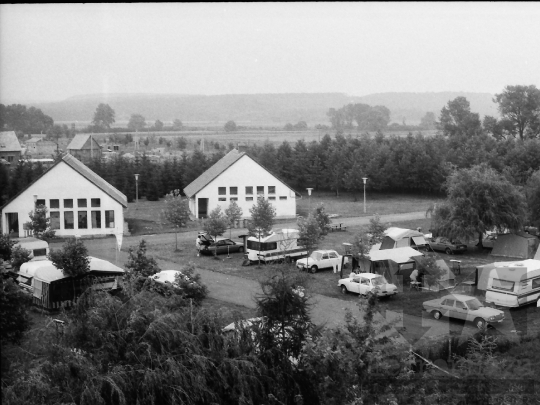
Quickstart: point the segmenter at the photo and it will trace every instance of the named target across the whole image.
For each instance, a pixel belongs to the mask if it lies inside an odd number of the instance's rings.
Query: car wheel
[[[476,318],[474,321],[475,326],[479,329],[484,329],[486,325],[486,323],[484,319],[480,318]]]
[[[442,316],[442,314],[438,311],[433,311],[432,314],[433,318],[437,320],[439,320]]]
[[[450,248],[446,248],[445,253],[449,255],[452,255],[452,250]]]
[[[310,272],[313,274],[315,274],[317,271],[318,270],[317,266],[313,266],[310,268]]]
[[[345,285],[341,285],[341,293],[345,295],[349,292],[348,291]]]
[[[244,248],[242,247],[241,246],[238,250],[239,253],[243,253],[244,252]]]

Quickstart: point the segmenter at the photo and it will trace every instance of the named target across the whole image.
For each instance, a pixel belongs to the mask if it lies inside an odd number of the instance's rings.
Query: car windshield
[[[372,279],[372,284],[376,286],[379,285],[387,284],[387,280],[382,276],[380,276]]]
[[[472,310],[476,310],[482,307],[484,307],[483,306],[479,300],[475,298],[467,301],[466,302],[467,306]]]
[[[313,260],[317,261],[321,260],[322,254],[323,253],[317,252],[313,252],[310,257]]]

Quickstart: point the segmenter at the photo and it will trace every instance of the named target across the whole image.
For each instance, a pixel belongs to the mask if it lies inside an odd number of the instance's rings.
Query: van
[[[540,296],[540,260],[529,259],[518,262],[503,262],[495,263],[496,266],[490,271],[486,291],[486,302],[507,307],[517,307],[533,303],[538,303]]]

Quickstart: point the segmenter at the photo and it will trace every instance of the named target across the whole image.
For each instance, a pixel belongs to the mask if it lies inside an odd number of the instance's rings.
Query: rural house
[[[235,200],[243,212],[243,218],[250,218],[249,210],[256,202],[258,197],[262,197],[268,200],[276,209],[276,218],[296,218],[296,197],[300,195],[244,152],[234,149],[226,155],[186,187],[184,188],[184,192],[189,199],[190,210],[196,218],[206,218],[210,211],[221,205],[223,211],[227,208],[231,201]]]
[[[21,154],[22,149],[18,139],[14,131],[5,131],[0,133],[0,160],[3,160],[7,163],[14,165],[20,160]]]
[[[33,137],[26,141],[26,155],[36,158],[42,157],[43,158],[50,158],[55,155],[58,149],[58,144],[52,141],[43,139],[43,137]]]
[[[2,233],[11,233],[15,237],[23,237],[30,236],[28,231],[24,229],[24,223],[30,221],[29,213],[34,210],[36,204],[43,204],[48,208],[51,221],[51,228],[55,230],[57,236],[74,236],[105,235],[110,234],[119,235],[123,234],[124,220],[123,209],[127,207],[127,197],[108,183],[71,155],[67,154],[46,172],[5,204],[1,209]]]
[[[70,143],[67,148],[67,152],[81,161],[87,163],[94,159],[102,159],[102,148],[91,134],[77,134]]]

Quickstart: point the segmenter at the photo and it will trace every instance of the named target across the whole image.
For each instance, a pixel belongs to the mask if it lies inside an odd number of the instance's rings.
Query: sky
[[[360,96],[374,93],[459,91],[499,93],[507,85],[540,85],[540,2],[473,3],[244,3],[24,4],[0,5],[0,102],[6,104],[29,101],[58,101],[73,96],[102,93],[204,94],[308,93],[337,92]]]

